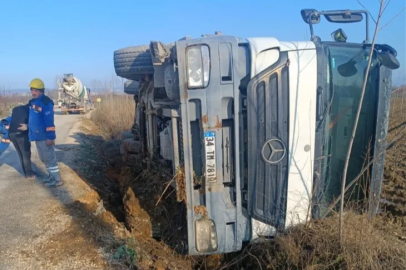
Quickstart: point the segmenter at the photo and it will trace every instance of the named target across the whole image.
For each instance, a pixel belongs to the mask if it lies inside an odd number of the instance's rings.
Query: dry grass
[[[275,240],[251,245],[244,250],[242,254],[226,264],[222,269],[309,269],[315,270],[320,269],[405,269],[406,263],[406,244],[397,237],[401,231],[401,226],[388,218],[379,216],[369,221],[366,216],[347,212],[345,216],[343,247],[340,246],[338,216],[328,218],[292,228],[286,235],[279,236]]]
[[[98,104],[95,104],[96,109],[92,115],[91,119],[104,133],[106,138],[118,138],[122,132],[130,130],[133,125],[134,121],[135,109],[135,103],[132,96],[126,95],[106,95],[101,97],[102,101],[100,104],[100,109]]]
[[[204,205],[200,205],[198,206],[194,206],[194,211],[196,215],[200,215],[203,219],[204,218],[208,216],[208,213],[206,207]]]
[[[183,166],[182,166],[178,168],[175,176],[176,182],[176,193],[177,201],[179,202],[184,201],[186,204],[186,180],[185,171]]]

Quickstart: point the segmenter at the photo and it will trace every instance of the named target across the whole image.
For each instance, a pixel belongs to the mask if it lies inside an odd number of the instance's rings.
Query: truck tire
[[[137,154],[141,153],[141,142],[133,139],[127,139],[123,141],[124,149],[127,153],[133,154]]]
[[[121,140],[123,141],[127,139],[132,139],[134,138],[134,134],[130,131],[126,131],[122,133],[120,137]]]
[[[133,95],[138,95],[139,91],[139,82],[135,81],[133,81],[129,80],[124,83],[124,91],[126,94]]]
[[[128,47],[114,51],[114,64],[116,75],[125,78],[129,80],[135,80],[140,78],[146,74],[153,74],[154,70],[151,56],[149,46],[131,46],[133,47]]]

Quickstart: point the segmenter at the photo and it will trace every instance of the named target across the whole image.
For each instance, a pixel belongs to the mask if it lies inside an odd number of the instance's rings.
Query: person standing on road
[[[35,179],[36,177],[32,169],[31,160],[31,144],[29,140],[28,131],[29,108],[29,104],[14,107],[12,110],[8,133],[9,137],[15,148],[18,154],[22,168],[26,178],[31,179]]]
[[[55,152],[55,141],[56,137],[54,121],[54,105],[52,100],[44,94],[45,88],[43,81],[37,78],[32,80],[29,86],[30,88],[33,99],[29,100],[29,124],[28,128],[30,141],[35,141],[39,156],[41,160],[45,165],[49,175],[44,184],[48,187],[55,187],[63,184],[61,178]]]

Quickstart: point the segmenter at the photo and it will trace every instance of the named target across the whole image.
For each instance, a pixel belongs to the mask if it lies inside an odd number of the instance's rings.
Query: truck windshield
[[[326,69],[327,83],[329,87],[328,96],[327,112],[322,127],[324,130],[322,164],[322,177],[320,178],[322,187],[319,199],[321,216],[326,209],[341,193],[341,184],[345,160],[362,90],[363,82],[370,50],[352,46],[336,46],[333,45],[325,47],[326,59]],[[361,171],[367,162],[368,157],[371,155],[375,131],[376,113],[376,103],[378,79],[378,68],[371,66],[369,79],[364,99],[357,130],[356,135],[351,154],[347,176],[347,184],[353,180]],[[348,192],[352,198],[362,199],[366,193],[365,184],[362,189],[358,184],[357,187]]]

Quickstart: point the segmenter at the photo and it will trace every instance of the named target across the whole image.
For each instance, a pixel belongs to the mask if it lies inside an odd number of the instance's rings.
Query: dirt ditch
[[[128,237],[125,241],[125,249],[117,250],[113,252],[125,254],[120,259],[131,268],[135,266],[140,269],[190,269],[199,268],[202,258],[180,255],[185,253],[187,232],[186,223],[186,210],[183,202],[178,202],[176,192],[170,185],[170,181],[175,181],[165,167],[158,163],[147,163],[141,160],[130,160],[131,164],[126,164],[119,152],[121,142],[103,137],[103,133],[88,119],[83,119],[80,150],[86,155],[77,155],[77,164],[84,164],[79,171],[94,189],[100,197],[100,200],[94,199],[92,205],[97,208],[96,202],[103,201],[103,205],[106,210],[114,219],[117,224],[124,224],[128,232]]]

